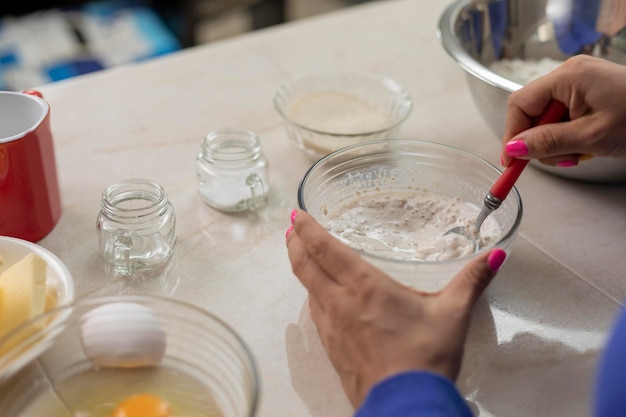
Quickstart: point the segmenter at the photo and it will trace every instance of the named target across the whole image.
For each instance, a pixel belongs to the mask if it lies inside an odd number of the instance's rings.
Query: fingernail
[[[292,225],[286,230],[285,237],[286,239],[289,235],[294,229],[293,225]]]
[[[295,210],[292,210],[290,217],[291,224],[293,225],[295,220],[297,216],[297,210],[293,209]]]
[[[513,140],[508,142],[505,147],[505,151],[509,156],[513,157],[517,157],[524,156],[528,155],[528,149],[526,143],[522,140]]]
[[[490,268],[492,272],[497,272],[505,261],[507,255],[505,251],[501,249],[494,249],[489,255],[487,260]]]
[[[564,168],[577,166],[579,164],[575,161],[571,160],[566,160],[559,162],[555,165],[559,167],[564,167]]]

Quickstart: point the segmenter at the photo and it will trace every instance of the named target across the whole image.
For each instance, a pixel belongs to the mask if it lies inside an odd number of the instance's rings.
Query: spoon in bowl
[[[481,225],[488,216],[502,204],[529,161],[530,160],[513,159],[493,185],[483,200],[483,207],[475,221],[470,226],[458,226],[451,229],[444,233],[444,236],[451,234],[457,234],[465,237],[474,245],[474,250],[478,250],[478,238]],[[568,113],[568,109],[563,103],[553,100],[549,104],[540,117],[535,126],[552,123],[559,123]]]

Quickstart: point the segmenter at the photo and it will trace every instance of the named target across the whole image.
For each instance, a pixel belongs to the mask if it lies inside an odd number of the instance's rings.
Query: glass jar
[[[149,269],[165,264],[171,257],[176,242],[175,227],[175,216],[173,207],[168,200],[164,189],[156,182],[140,179],[127,179],[111,185],[102,193],[101,210],[97,219],[97,227],[99,238],[99,248],[101,255],[116,275],[131,275],[134,271]]]
[[[262,151],[259,137],[251,131],[235,129],[223,129],[209,133],[204,139],[201,146],[201,151],[196,159],[196,166],[198,190],[204,201],[212,207],[220,211],[233,212],[248,210],[254,211],[266,205],[269,186],[268,162]]]

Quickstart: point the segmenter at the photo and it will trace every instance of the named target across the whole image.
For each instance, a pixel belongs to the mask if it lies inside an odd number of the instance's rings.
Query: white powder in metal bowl
[[[518,83],[524,85],[542,76],[547,74],[558,67],[563,61],[550,58],[543,58],[538,60],[508,59],[493,62],[489,67],[495,73],[505,78]]]

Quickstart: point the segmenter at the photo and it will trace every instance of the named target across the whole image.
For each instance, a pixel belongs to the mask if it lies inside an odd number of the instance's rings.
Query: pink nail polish
[[[505,261],[507,255],[505,251],[501,249],[494,249],[489,255],[487,260],[490,268],[493,272],[497,272]]]
[[[528,149],[526,143],[522,140],[513,140],[508,142],[505,147],[505,151],[509,156],[513,157],[517,157],[524,156],[528,155]]]
[[[286,239],[289,235],[294,229],[293,225],[292,225],[286,230],[285,237]]]
[[[293,225],[294,222],[297,216],[297,210],[293,209],[295,210],[292,210],[290,217],[291,224]]]
[[[571,160],[566,160],[559,162],[555,165],[559,167],[564,167],[564,168],[577,166],[579,164],[575,161]]]

